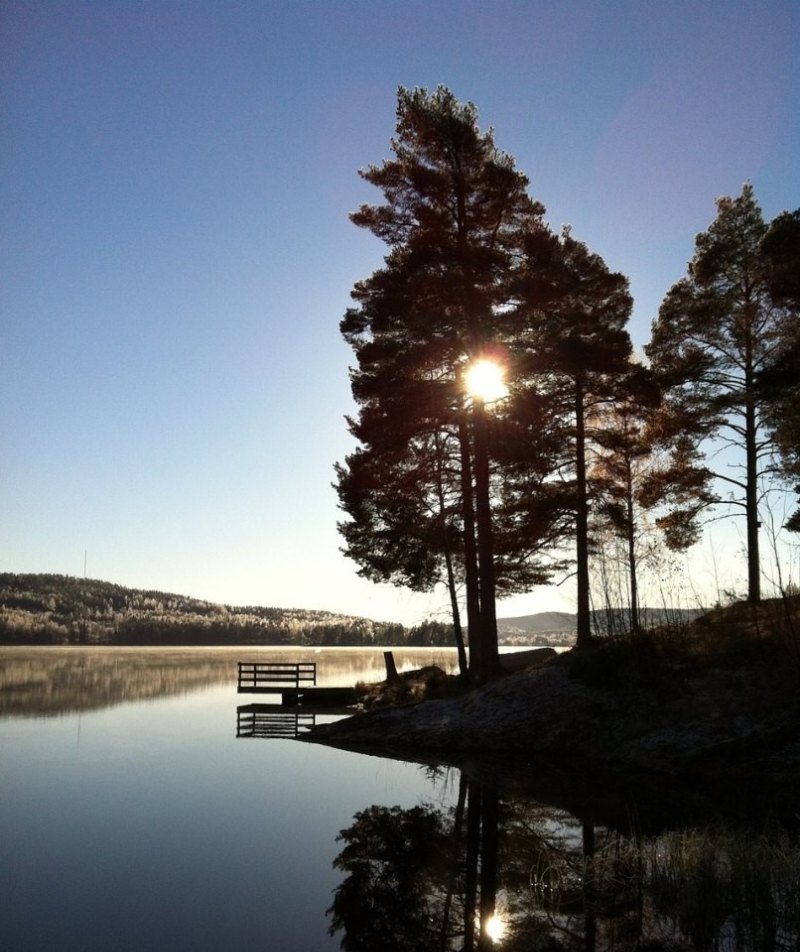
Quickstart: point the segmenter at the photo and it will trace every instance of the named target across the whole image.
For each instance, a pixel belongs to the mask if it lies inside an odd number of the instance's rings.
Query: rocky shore
[[[793,627],[780,624],[779,606],[773,606],[773,621],[767,628],[764,608],[756,615],[738,605],[731,610],[701,619],[679,632],[658,632],[534,662],[530,668],[501,677],[468,693],[376,708],[312,731],[306,738],[312,742],[393,756],[462,758],[471,755],[501,755],[507,758],[577,758],[615,769],[634,769],[673,777],[752,778],[782,782],[800,779],[800,657]]]

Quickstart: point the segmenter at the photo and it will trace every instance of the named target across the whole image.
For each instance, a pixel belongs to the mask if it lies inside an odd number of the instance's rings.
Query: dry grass
[[[730,678],[741,677],[745,690],[760,687],[765,680],[775,688],[796,688],[800,672],[800,596],[791,598],[767,600],[757,605],[738,603],[714,610],[684,625],[662,627],[598,641],[591,649],[571,652],[561,657],[573,676],[596,687],[614,690],[643,690],[670,695],[681,691],[683,681],[714,674]]]
[[[401,673],[395,678],[372,684],[357,683],[356,690],[361,704],[367,709],[386,707],[408,706],[426,700],[457,696],[465,692],[464,682],[458,676],[446,674],[442,669],[436,666],[428,666],[421,669]]]

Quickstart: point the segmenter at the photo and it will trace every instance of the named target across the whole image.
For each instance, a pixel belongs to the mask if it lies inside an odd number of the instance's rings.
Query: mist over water
[[[318,684],[322,686],[352,686],[358,681],[380,681],[386,676],[382,650],[355,648],[261,648],[248,646],[235,648],[140,648],[82,647],[0,648],[0,716],[14,714],[25,716],[53,715],[112,706],[119,703],[184,694],[217,685],[235,685],[238,661],[316,661]],[[394,648],[393,652],[399,672],[433,664],[450,673],[457,671],[456,650],[438,648],[422,649]]]

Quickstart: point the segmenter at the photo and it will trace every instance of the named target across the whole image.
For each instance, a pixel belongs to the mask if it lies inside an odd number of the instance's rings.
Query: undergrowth
[[[643,690],[668,695],[680,689],[680,674],[690,671],[695,675],[717,671],[748,671],[757,682],[773,678],[776,684],[800,680],[800,641],[797,624],[800,613],[800,598],[767,600],[759,605],[740,603],[713,611],[687,624],[666,626],[597,640],[591,647],[562,656],[572,677],[592,686],[615,691]]]

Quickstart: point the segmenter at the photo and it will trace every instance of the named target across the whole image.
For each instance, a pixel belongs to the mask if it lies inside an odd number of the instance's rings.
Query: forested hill
[[[401,625],[323,611],[256,607],[233,607],[168,593],[132,589],[102,581],[48,574],[0,574],[0,643],[19,644],[212,645],[240,644],[287,645],[392,645],[440,643],[453,644],[448,626],[435,623],[408,630]]]
[[[51,574],[0,574],[0,644],[251,645],[455,646],[452,626],[432,619],[409,629],[400,624],[315,610],[228,606],[174,594],[128,588],[108,582]],[[501,643],[520,645],[569,645],[575,639],[576,617],[573,613],[544,612],[513,618],[498,619],[498,636]],[[614,634],[625,624],[625,612],[593,612],[593,627],[598,634]],[[655,612],[644,608],[642,612],[648,625],[687,621],[700,611]]]
[[[577,617],[575,613],[556,612],[543,612],[530,615],[498,619],[498,635],[501,643],[525,645],[534,643],[556,645],[571,644],[575,639],[577,627]],[[645,629],[664,626],[681,627],[705,613],[706,609],[669,607],[657,608],[640,607],[639,612],[640,623]],[[600,609],[590,613],[592,633],[601,637],[619,635],[629,631],[629,612],[625,607],[613,609]]]

